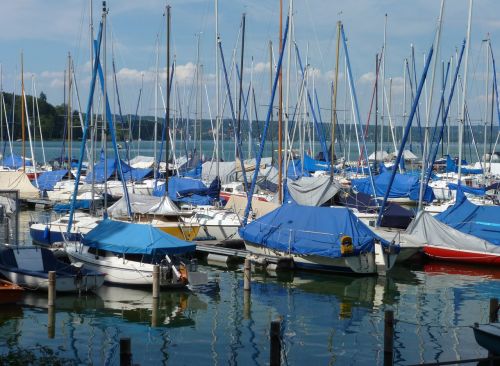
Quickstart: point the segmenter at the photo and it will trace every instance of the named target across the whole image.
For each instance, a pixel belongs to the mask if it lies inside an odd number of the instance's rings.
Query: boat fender
[[[341,248],[340,246],[342,256],[348,256],[353,254],[354,253],[354,249],[352,241],[352,237],[345,235],[340,238]]]

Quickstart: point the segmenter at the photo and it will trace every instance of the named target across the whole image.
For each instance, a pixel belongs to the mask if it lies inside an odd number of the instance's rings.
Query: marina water
[[[383,358],[384,310],[394,310],[396,321],[394,339],[395,364],[405,365],[415,363],[483,357],[488,353],[476,344],[471,326],[474,322],[488,323],[489,299],[500,294],[500,271],[492,269],[434,263],[422,263],[416,267],[398,266],[385,277],[369,276],[365,277],[284,272],[280,274],[260,272],[253,273],[250,298],[244,299],[242,266],[219,267],[205,264],[200,265],[219,286],[211,286],[194,291],[162,291],[157,312],[153,312],[151,289],[130,289],[104,285],[96,295],[57,295],[54,324],[50,326],[45,293],[28,292],[21,304],[2,307],[0,314],[0,355],[17,348],[32,349],[42,345],[54,350],[60,357],[73,360],[78,364],[115,365],[119,363],[119,340],[123,337],[131,337],[133,364],[148,365],[158,364],[263,365],[269,363],[269,337],[270,321],[282,318],[283,364],[348,365],[382,365]],[[23,211],[21,215],[21,241],[29,242],[28,223],[33,212]]]

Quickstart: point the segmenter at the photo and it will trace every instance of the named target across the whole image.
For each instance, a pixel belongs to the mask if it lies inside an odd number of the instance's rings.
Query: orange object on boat
[[[10,282],[5,280],[0,279],[0,304],[5,304],[14,303],[20,300],[24,292],[24,289],[16,284]]]

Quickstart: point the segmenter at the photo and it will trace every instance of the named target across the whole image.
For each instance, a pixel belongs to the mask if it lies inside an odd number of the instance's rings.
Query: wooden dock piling
[[[244,264],[244,290],[247,291],[251,291],[251,263],[250,259],[246,258]]]
[[[120,366],[131,366],[132,362],[131,343],[131,339],[129,338],[120,338]]]
[[[53,306],[55,305],[56,293],[56,272],[54,271],[49,271],[48,274],[48,307]]]
[[[275,320],[271,322],[270,335],[270,366],[281,366],[281,320]]]
[[[385,311],[384,324],[384,366],[393,366],[393,353],[394,319],[394,311],[390,310]]]
[[[55,336],[55,307],[54,305],[50,305],[49,307],[48,305],[48,316],[47,327],[48,337],[49,339],[53,339]]]
[[[159,265],[154,265],[153,268],[153,278],[152,293],[153,299],[157,299],[159,298],[160,286],[160,269]]]

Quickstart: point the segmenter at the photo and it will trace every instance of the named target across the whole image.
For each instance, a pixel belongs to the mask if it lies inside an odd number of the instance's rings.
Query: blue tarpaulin
[[[82,239],[83,244],[91,247],[116,253],[123,253],[153,255],[180,254],[195,251],[195,245],[172,236],[149,224],[138,224],[105,219],[87,234]]]
[[[220,181],[214,180],[209,188],[201,181],[196,179],[176,177],[169,177],[168,182],[168,195],[171,200],[178,202],[190,203],[196,205],[211,205],[214,201],[218,199],[220,191]],[[153,193],[154,196],[162,197],[165,193],[165,184],[157,186]]]
[[[75,202],[74,209],[78,209],[85,210],[83,209],[89,210],[91,206],[92,202],[92,200],[87,200],[83,199],[85,200],[76,200]],[[71,207],[71,203],[59,203],[54,206],[53,211],[57,212],[58,213],[66,213],[70,211]]]
[[[458,167],[456,163],[451,159],[449,155],[447,155],[446,162],[446,172],[452,172],[457,173],[458,171]],[[482,174],[484,170],[480,169],[473,169],[467,168],[462,166],[461,171],[462,174]],[[462,161],[463,163],[462,165],[467,163],[466,161]]]
[[[415,201],[418,201],[419,197],[420,184],[419,177],[412,175],[402,174],[396,173],[389,195],[389,198],[408,198]],[[375,188],[377,197],[383,197],[385,194],[389,185],[392,172],[386,171],[374,177]],[[354,179],[351,181],[352,185],[358,192],[362,192],[368,194],[373,195],[373,190],[369,176],[368,178]],[[432,188],[427,185],[424,192],[423,199],[424,202],[432,202],[435,197]]]
[[[85,179],[85,183],[91,183],[93,175],[95,174],[95,179],[94,179],[96,183],[102,183],[110,178],[114,174],[116,173],[118,166],[116,158],[108,158],[105,163],[104,159],[101,159],[94,167],[92,171],[88,173]],[[153,169],[145,168],[133,168],[128,165],[125,162],[121,161],[121,165],[125,181],[139,181],[143,179],[151,173]],[[106,177],[105,174],[105,169],[106,171]]]
[[[371,253],[374,249],[375,240],[380,240],[387,246],[387,242],[379,238],[348,209],[341,207],[319,207],[303,206],[295,204],[285,204],[275,210],[253,221],[239,230],[240,236],[246,241],[284,252],[306,255],[315,255],[333,258],[341,257],[340,240],[342,236],[346,235],[352,238],[355,254],[363,251]]]
[[[304,171],[302,168],[302,165],[300,160],[296,159],[298,160],[292,160],[289,162],[287,174],[287,178],[289,178],[293,180],[296,180],[303,176],[310,176],[309,172],[304,167]]]
[[[17,169],[21,167],[23,167],[23,160],[22,156],[14,154],[12,155],[8,155],[4,157],[1,161],[0,165],[13,169]],[[32,166],[32,161],[30,160],[25,159],[25,166]]]
[[[41,174],[34,183],[38,183],[38,189],[45,191],[50,191],[54,189],[54,186],[66,176],[69,171],[64,169],[62,170],[48,171]]]
[[[485,194],[485,188],[475,188],[462,185],[460,185],[460,188],[464,193],[467,193],[480,196],[484,196]],[[454,183],[448,183],[447,185],[450,190],[457,190],[459,187],[459,185],[458,185]]]
[[[500,206],[479,206],[472,203],[468,200],[461,190],[458,190],[456,203],[445,211],[435,216],[435,218],[444,223],[463,233],[472,235],[485,240],[496,245],[500,245]]]
[[[332,166],[328,163],[324,161],[316,160],[310,157],[306,154],[304,154],[304,169],[310,172],[321,171],[330,171],[331,167]]]

